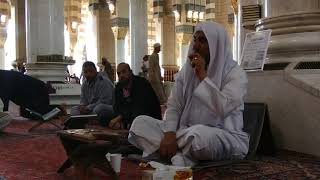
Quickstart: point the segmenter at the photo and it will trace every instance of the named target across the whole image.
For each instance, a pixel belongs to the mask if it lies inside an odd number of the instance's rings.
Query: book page
[[[60,112],[62,111],[58,108],[54,108],[54,109],[42,116],[43,120],[46,120],[44,121],[49,120],[55,116],[58,115],[59,111]]]

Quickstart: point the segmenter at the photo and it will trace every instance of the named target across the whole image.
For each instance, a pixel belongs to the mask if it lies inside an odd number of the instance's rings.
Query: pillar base
[[[74,64],[74,61],[69,61],[71,62],[45,62],[27,63],[26,66],[26,74],[39,79],[46,82],[49,81],[54,81],[65,82],[66,80],[67,75],[68,75],[66,71],[68,65],[70,65]]]
[[[257,31],[272,29],[272,34],[269,45],[268,50],[267,59],[266,63],[291,62],[296,61],[300,61],[304,59],[308,59],[308,61],[319,61],[320,31],[319,33],[320,27],[320,11],[313,11],[311,12],[297,12],[284,15],[280,16],[264,18],[258,21],[255,26]]]
[[[66,71],[67,66],[75,63],[72,59],[71,61],[53,62],[46,62],[26,63],[26,70],[27,70],[26,74],[41,80],[45,82],[51,82],[52,87],[57,91],[53,94],[50,94],[50,104],[57,105],[65,104],[68,112],[72,106],[80,104],[81,84],[74,84],[66,83],[67,72]]]

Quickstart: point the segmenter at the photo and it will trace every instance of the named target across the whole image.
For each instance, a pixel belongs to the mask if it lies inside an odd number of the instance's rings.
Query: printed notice
[[[270,38],[271,34],[271,30],[266,30],[264,31],[254,32],[246,34],[246,38],[244,44],[244,46],[241,57],[241,67],[245,70],[253,71],[256,70],[263,70],[264,63],[265,61],[269,43]]]

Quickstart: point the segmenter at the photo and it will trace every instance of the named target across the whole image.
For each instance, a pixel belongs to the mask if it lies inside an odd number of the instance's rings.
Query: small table
[[[67,130],[62,130],[57,132],[58,137],[59,136],[62,143],[69,158],[68,158],[58,170],[57,172],[60,173],[64,172],[67,168],[71,167],[73,163],[72,162],[70,158],[71,154],[81,145],[86,144],[98,144],[102,146],[110,147],[112,145],[116,145],[120,143],[121,138],[123,138],[125,132],[117,132],[116,130],[102,129],[71,129]]]

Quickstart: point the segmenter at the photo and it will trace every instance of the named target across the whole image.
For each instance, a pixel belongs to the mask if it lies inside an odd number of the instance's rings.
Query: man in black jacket
[[[45,114],[50,110],[49,103],[48,86],[42,81],[27,75],[25,75],[19,72],[13,71],[0,70],[0,80],[1,84],[0,93],[0,97],[4,104],[3,111],[8,111],[9,101],[11,101],[20,106],[21,109],[28,108],[41,114]]]
[[[147,115],[156,118],[161,119],[161,109],[159,101],[149,82],[144,78],[133,75],[132,71],[127,63],[120,63],[117,68],[117,74],[120,82],[116,85],[114,110],[117,116],[109,122],[109,128],[120,129],[124,128],[128,129],[135,118],[140,115]]]

